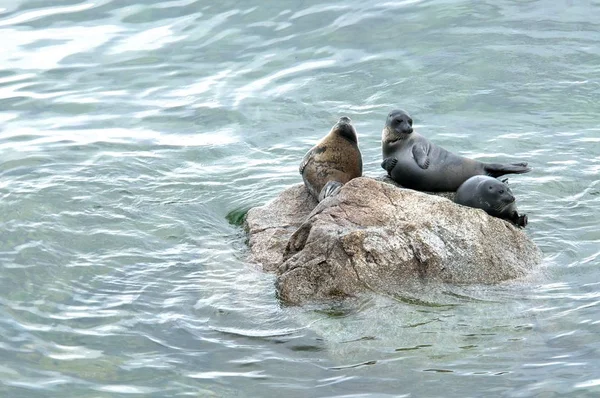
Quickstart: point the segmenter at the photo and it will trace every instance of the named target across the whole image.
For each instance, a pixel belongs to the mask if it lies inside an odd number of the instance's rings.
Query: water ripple
[[[204,2],[198,0],[150,1],[55,1],[17,0],[0,6],[0,179],[0,378],[6,396],[59,397],[134,395],[163,397],[180,395],[247,396],[365,395],[438,396],[441,382],[450,396],[479,395],[528,396],[554,391],[564,395],[595,395],[598,379],[584,371],[596,367],[599,289],[596,274],[599,262],[600,158],[597,97],[600,91],[597,2],[482,2],[413,0],[371,3],[330,1],[260,3]],[[380,135],[386,113],[397,106],[411,111],[418,131],[450,150],[485,161],[529,161],[534,172],[508,180],[530,222],[527,231],[545,253],[543,269],[525,280],[494,286],[450,286],[409,291],[397,299],[368,295],[337,303],[289,309],[277,300],[273,277],[244,262],[244,233],[226,218],[269,200],[286,187],[301,181],[296,168],[305,151],[322,137],[342,114],[355,120],[367,176],[380,176]]]

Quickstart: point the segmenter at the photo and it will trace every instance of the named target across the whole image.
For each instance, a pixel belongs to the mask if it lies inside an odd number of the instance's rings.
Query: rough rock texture
[[[445,198],[402,188],[362,176],[347,183],[336,196],[328,198],[317,205],[301,184],[289,188],[267,205],[250,210],[246,219],[252,261],[262,264],[265,270],[278,274],[277,287],[280,298],[289,303],[295,304],[347,296],[367,290],[393,294],[401,290],[403,284],[419,281],[463,284],[478,283],[495,283],[524,276],[541,260],[541,253],[525,233],[503,220],[488,216],[484,211],[457,205]]]
[[[303,184],[297,184],[285,190],[274,200],[263,206],[250,209],[247,214],[245,222],[245,228],[248,233],[248,244],[250,248],[250,261],[260,264],[266,272],[276,272],[283,259],[283,254],[289,238],[304,221],[306,217],[316,206],[317,202],[309,193]]]
[[[399,188],[407,189],[402,186],[396,182],[392,179],[386,174],[379,177],[375,178],[376,181],[381,181],[395,186]],[[454,201],[455,196],[456,192],[424,192],[427,194],[439,196],[448,199],[452,201]]]

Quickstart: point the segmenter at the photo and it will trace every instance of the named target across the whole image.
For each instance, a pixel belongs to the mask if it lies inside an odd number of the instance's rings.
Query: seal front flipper
[[[504,164],[484,164],[484,169],[487,175],[493,177],[498,177],[507,174],[522,174],[531,171],[526,162],[520,162],[522,163]]]
[[[309,150],[305,155],[299,167],[299,171],[302,176],[303,174],[305,169],[309,164],[315,157],[316,156],[323,153],[327,150],[326,146],[320,145],[322,146],[316,146]]]
[[[299,172],[301,175],[303,174],[306,167],[309,163],[313,156],[314,148],[313,148],[306,153],[301,162],[299,166]]]
[[[421,145],[414,145],[412,148],[412,153],[415,160],[419,167],[423,169],[427,169],[430,163],[429,152],[429,146]]]
[[[390,176],[392,171],[396,165],[398,161],[397,159],[393,157],[389,157],[389,158],[384,159],[382,163],[381,162],[381,167],[388,172],[388,176],[389,174]]]
[[[517,212],[514,212],[513,217],[513,223],[519,227],[524,228],[528,223],[528,218],[526,214],[523,214],[519,216]]]
[[[318,199],[320,203],[324,198],[332,196],[338,193],[339,191],[343,185],[341,182],[337,181],[328,181],[319,194]]]

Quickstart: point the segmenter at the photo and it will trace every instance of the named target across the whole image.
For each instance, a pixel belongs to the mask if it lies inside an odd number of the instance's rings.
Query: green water
[[[442,397],[524,397],[597,396],[600,392],[600,107],[600,6],[598,0],[480,1],[268,1],[0,0],[0,397],[236,396],[240,397],[371,396]],[[366,176],[381,176],[380,133],[388,111],[398,106],[410,111],[417,131],[454,152],[488,161],[528,161],[534,171],[510,179],[520,210],[530,216],[527,231],[544,252],[542,269],[525,280],[498,286],[464,287],[460,294],[434,289],[399,301],[371,294],[341,303],[300,308],[283,307],[275,297],[274,278],[244,261],[244,233],[235,223],[248,208],[264,203],[301,178],[296,171],[303,154],[343,115],[351,117],[357,127]]]

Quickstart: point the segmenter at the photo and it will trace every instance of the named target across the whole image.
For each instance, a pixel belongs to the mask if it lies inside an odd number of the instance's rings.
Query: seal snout
[[[338,120],[338,124],[351,124],[352,120],[348,117],[347,116],[343,116]]]
[[[515,196],[510,193],[500,190],[499,194],[502,195],[502,201],[507,204],[511,204],[515,202],[516,200]]]
[[[407,121],[399,120],[397,121],[396,122],[396,126],[394,129],[397,133],[402,134],[410,134],[414,131],[412,127]]]

